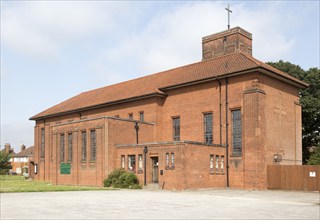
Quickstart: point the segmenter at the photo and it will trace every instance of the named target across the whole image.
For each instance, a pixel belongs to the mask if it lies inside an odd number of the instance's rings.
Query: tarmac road
[[[320,196],[319,192],[300,192],[278,191],[257,191],[231,190],[226,190],[169,191],[124,190],[96,191],[60,192],[18,193],[0,193],[1,205],[1,219],[320,219]]]

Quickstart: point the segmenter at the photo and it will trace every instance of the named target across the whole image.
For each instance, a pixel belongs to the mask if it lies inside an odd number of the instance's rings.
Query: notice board
[[[60,174],[70,174],[71,172],[71,164],[69,163],[60,163]]]

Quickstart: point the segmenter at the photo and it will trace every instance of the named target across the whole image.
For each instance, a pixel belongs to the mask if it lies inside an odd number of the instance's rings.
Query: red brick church
[[[267,185],[267,164],[302,164],[301,121],[301,109],[298,93],[301,88],[306,88],[307,84],[252,57],[252,34],[239,27],[221,32],[202,38],[202,61],[128,81],[81,93],[32,117],[35,122],[35,151],[34,160],[35,180],[51,182],[55,184],[90,185],[102,186],[104,180],[112,170],[122,167],[138,176],[141,184],[158,184],[165,189],[185,189],[225,187],[252,189],[265,189]]]

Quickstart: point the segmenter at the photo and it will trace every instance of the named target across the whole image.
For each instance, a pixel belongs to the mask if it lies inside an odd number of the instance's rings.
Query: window
[[[208,113],[204,114],[204,139],[206,144],[212,144],[213,142],[213,120],[212,113]]]
[[[131,171],[135,172],[135,155],[129,155],[128,158],[128,170]]]
[[[71,162],[72,162],[72,157],[73,155],[72,156],[73,151],[72,153],[73,149],[73,135],[74,134],[70,133],[68,135],[68,161]]]
[[[235,156],[241,156],[242,154],[242,126],[241,115],[241,111],[239,110],[233,110],[232,113],[232,155]]]
[[[82,143],[82,150],[81,159],[82,161],[86,161],[87,155],[87,149],[86,151],[87,145],[87,140],[86,131],[82,131],[81,135]]]
[[[95,130],[91,130],[90,133],[91,140],[90,144],[91,142],[90,147],[90,159],[91,161],[95,161],[96,159],[96,132]]]
[[[216,168],[215,166],[216,170],[216,173],[219,173],[219,157],[220,156],[216,155],[216,163],[215,164]]]
[[[138,170],[142,171],[143,169],[142,165],[143,166],[142,154],[139,154],[138,157]]]
[[[125,156],[123,155],[121,155],[121,168],[125,168]]]
[[[175,162],[174,157],[174,153],[171,153],[171,168],[174,168],[174,164]]]
[[[133,120],[133,113],[129,113],[128,116],[129,120]]]
[[[44,158],[45,156],[45,130],[43,127],[41,130],[41,158]]]
[[[66,135],[62,134],[60,136],[60,162],[64,162],[65,158],[65,139],[64,141],[65,136]]]
[[[169,153],[166,153],[166,168],[169,168]]]
[[[138,113],[140,114],[140,121],[143,122],[144,120],[144,112],[142,112]]]
[[[223,173],[224,173],[224,156],[221,156],[220,165],[220,172]]]
[[[209,165],[210,169],[210,172],[214,172],[214,155],[210,155],[210,167]]]
[[[173,118],[173,140],[176,141],[180,141],[180,117],[175,117],[177,118]]]

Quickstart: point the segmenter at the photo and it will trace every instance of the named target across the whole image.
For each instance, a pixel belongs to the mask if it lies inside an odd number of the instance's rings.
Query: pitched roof
[[[274,74],[293,82],[302,88],[307,86],[307,84],[291,76],[268,65],[246,54],[239,52],[211,59],[176,68],[139,78],[116,84],[100,88],[82,93],[56,105],[30,118],[30,120],[35,120],[48,117],[65,114],[72,112],[79,111],[96,107],[103,105],[112,104],[121,101],[129,100],[135,98],[153,95],[162,95],[164,94],[162,90],[169,87],[212,78],[228,76],[239,72],[261,68],[273,73]]]
[[[14,157],[28,157],[34,154],[34,146],[32,146],[30,147],[25,149],[18,153],[13,156]]]

